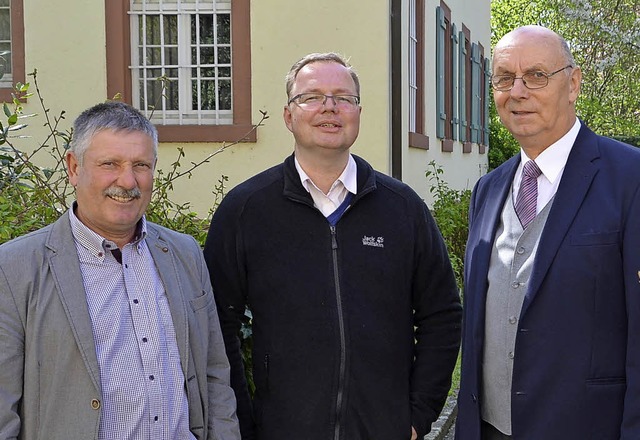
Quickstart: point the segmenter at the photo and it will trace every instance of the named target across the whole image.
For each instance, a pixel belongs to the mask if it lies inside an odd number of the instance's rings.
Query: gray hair
[[[147,134],[153,141],[154,156],[157,156],[157,151],[158,137],[156,128],[139,110],[125,103],[118,101],[108,101],[96,105],[82,112],[74,122],[72,139],[70,145],[70,151],[74,153],[80,165],[83,163],[83,156],[93,139],[95,135],[104,130],[122,131],[129,132],[141,132]]]
[[[576,64],[575,60],[568,43],[564,38],[558,35],[559,40],[561,48],[566,60],[566,63],[571,65],[572,67],[576,67]]]
[[[312,53],[305,56],[295,63],[288,72],[285,78],[287,98],[289,97],[294,83],[299,72],[303,67],[311,63],[318,62],[334,62],[346,67],[355,84],[356,90],[356,94],[360,96],[360,82],[357,74],[353,68],[343,56],[333,52],[326,53]]]

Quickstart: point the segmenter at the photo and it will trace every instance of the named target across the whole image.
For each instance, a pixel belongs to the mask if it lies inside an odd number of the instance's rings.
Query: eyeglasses
[[[525,87],[529,89],[538,89],[546,87],[549,82],[549,78],[568,68],[572,68],[572,65],[568,65],[551,73],[547,73],[542,71],[535,71],[526,73],[519,77],[510,74],[502,75],[493,75],[491,78],[491,83],[494,89],[498,91],[508,91],[512,89],[516,79],[521,79]]]
[[[308,111],[315,111],[326,105],[327,99],[331,99],[334,105],[339,111],[348,112],[354,112],[359,108],[360,100],[360,96],[343,94],[339,95],[327,95],[316,93],[301,93],[291,98],[288,102],[288,104],[293,102],[303,110]]]

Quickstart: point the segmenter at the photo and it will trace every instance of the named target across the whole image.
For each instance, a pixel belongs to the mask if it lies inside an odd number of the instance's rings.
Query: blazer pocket
[[[571,236],[570,240],[570,244],[576,246],[585,246],[606,245],[615,244],[619,243],[620,234],[619,231],[613,231],[609,232],[599,232],[580,234],[575,234]]]
[[[189,302],[193,311],[196,312],[200,310],[209,306],[214,300],[213,295],[204,291],[202,295],[195,298],[189,300]]]
[[[598,378],[592,378],[586,380],[586,386],[613,385],[622,385],[626,384],[626,377],[602,377]]]

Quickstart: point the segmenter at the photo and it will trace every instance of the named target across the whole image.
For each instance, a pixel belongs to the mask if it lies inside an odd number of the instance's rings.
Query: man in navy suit
[[[479,180],[474,190],[469,212],[470,226],[465,262],[465,295],[462,373],[456,436],[458,440],[503,439],[531,440],[640,439],[640,150],[593,133],[576,116],[575,103],[580,91],[581,73],[565,41],[559,35],[541,26],[524,26],[504,36],[494,49],[492,82],[497,110],[503,123],[522,147],[519,154]]]

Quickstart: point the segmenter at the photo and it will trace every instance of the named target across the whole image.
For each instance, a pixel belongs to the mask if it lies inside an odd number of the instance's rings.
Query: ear
[[[582,75],[580,67],[577,66],[572,69],[570,80],[570,102],[574,103],[577,99],[580,92],[581,83]]]
[[[285,105],[283,111],[283,117],[285,124],[289,131],[293,132],[292,125],[293,120],[293,116],[290,109],[288,105]]]
[[[79,177],[79,170],[81,167],[74,152],[70,152],[72,151],[67,151],[65,158],[67,169],[69,181],[74,188],[77,185]]]

